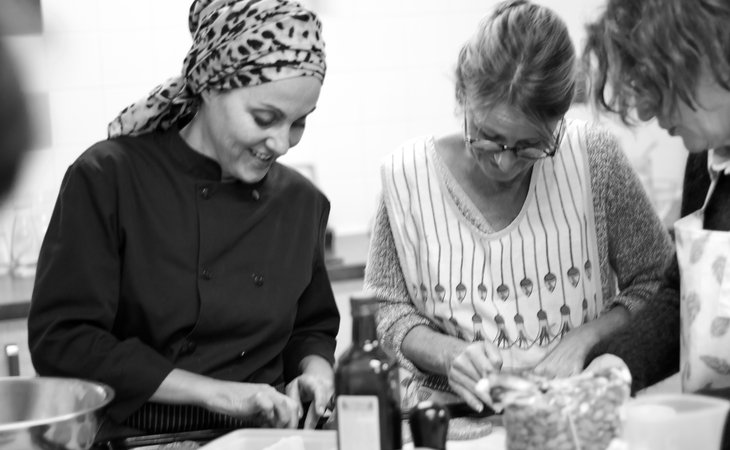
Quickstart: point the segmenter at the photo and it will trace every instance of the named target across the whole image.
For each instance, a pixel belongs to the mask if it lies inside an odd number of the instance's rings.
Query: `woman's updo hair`
[[[551,9],[523,0],[513,0],[498,4],[493,13],[482,20],[478,30],[462,49],[459,55],[456,73],[456,98],[462,108],[468,103],[470,109],[488,112],[492,106],[507,105],[519,111],[538,128],[550,132],[547,127],[549,121],[561,118],[569,109],[575,92],[576,78],[576,54],[566,25]]]

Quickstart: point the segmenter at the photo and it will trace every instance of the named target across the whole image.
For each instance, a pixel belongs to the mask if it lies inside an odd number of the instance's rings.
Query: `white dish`
[[[300,436],[304,443],[305,450],[337,450],[337,438],[336,431],[330,430],[299,430],[277,429],[243,429],[234,431],[210,442],[201,448],[201,450],[262,450],[277,443],[283,438],[295,436]]]

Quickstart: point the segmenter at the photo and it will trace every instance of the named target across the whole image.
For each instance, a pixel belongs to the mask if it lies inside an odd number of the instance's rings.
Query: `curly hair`
[[[569,109],[575,92],[576,78],[576,59],[575,50],[566,25],[551,9],[523,0],[501,2],[491,14],[483,19],[477,31],[460,51],[456,71],[456,98],[460,106],[464,106],[467,99],[479,108],[487,109],[498,104],[506,104],[518,110],[539,129],[543,129],[548,135],[547,123],[563,116]]]
[[[582,58],[584,69],[591,78],[591,95],[598,106],[619,115],[624,123],[634,123],[634,110],[639,106],[655,115],[660,112],[671,113],[680,101],[696,109],[696,88],[702,74],[708,71],[723,88],[730,90],[730,5],[727,0],[609,0],[605,9],[596,21],[587,25],[587,36]]]

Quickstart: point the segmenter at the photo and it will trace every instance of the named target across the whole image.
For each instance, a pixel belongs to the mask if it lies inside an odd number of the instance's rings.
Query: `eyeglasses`
[[[512,151],[517,157],[525,159],[535,160],[554,156],[559,148],[563,134],[565,119],[562,118],[556,131],[553,136],[553,143],[518,146],[510,147],[488,139],[475,139],[471,137],[468,131],[466,113],[464,116],[464,140],[466,145],[480,153],[500,153],[506,151]]]

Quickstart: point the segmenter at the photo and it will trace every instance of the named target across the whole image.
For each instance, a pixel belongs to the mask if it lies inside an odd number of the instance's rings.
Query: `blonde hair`
[[[538,128],[550,133],[547,127],[548,122],[562,117],[568,110],[575,94],[576,78],[576,59],[575,50],[564,22],[551,9],[523,0],[501,2],[492,14],[483,19],[476,33],[463,47],[459,55],[456,72],[456,99],[462,107],[467,101],[478,108],[488,109],[497,105],[507,105],[519,111]]]

